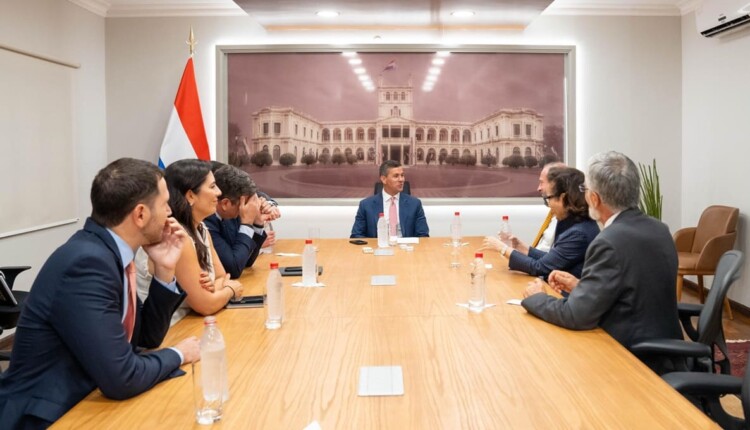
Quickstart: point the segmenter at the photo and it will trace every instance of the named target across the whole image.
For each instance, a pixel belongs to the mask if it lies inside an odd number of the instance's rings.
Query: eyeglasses
[[[542,198],[545,205],[545,206],[549,207],[549,199],[560,197],[557,195],[548,196],[546,195],[541,195],[541,199]]]
[[[581,193],[585,193],[585,192],[590,189],[584,184],[580,184],[578,188]]]

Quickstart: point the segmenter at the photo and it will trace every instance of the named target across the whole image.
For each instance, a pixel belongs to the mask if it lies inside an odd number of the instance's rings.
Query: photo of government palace
[[[541,159],[543,155],[543,116],[530,108],[502,108],[502,100],[498,100],[498,109],[470,122],[450,121],[433,121],[415,118],[413,108],[415,93],[410,76],[406,85],[385,85],[381,75],[372,102],[377,101],[378,115],[375,119],[319,121],[312,116],[289,107],[265,107],[252,113],[250,137],[234,143],[239,155],[251,155],[262,150],[272,154],[274,165],[278,164],[282,154],[290,153],[295,155],[296,165],[301,165],[303,156],[313,154],[317,158],[324,154],[331,156],[337,154],[354,155],[359,163],[379,164],[390,158],[408,166],[435,164],[449,156],[474,155],[477,167],[485,155],[493,155],[498,161],[512,155],[529,156]]]

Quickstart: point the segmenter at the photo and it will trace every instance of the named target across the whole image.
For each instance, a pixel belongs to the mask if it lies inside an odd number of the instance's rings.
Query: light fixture
[[[468,10],[460,10],[452,12],[451,11],[451,15],[457,18],[469,18],[475,15],[474,11]]]
[[[353,70],[355,74],[361,75],[362,74],[366,73],[366,69],[362,67],[358,67]]]
[[[333,18],[339,16],[339,12],[335,11],[327,10],[324,10],[316,12],[317,17],[328,18]]]
[[[342,52],[342,56],[349,58],[356,57],[357,55],[357,53],[353,51],[344,51],[346,52]]]
[[[428,69],[428,73],[431,75],[438,75],[441,73],[441,69],[438,67],[432,67]]]
[[[348,61],[350,65],[358,65],[362,63],[362,60],[358,58],[352,58],[348,60]]]
[[[370,78],[366,75],[359,75],[358,78],[360,81],[365,82],[370,80]]]
[[[429,82],[433,82],[437,81],[437,76],[433,75],[429,75],[424,79]]]
[[[447,51],[438,51],[437,53],[436,51],[436,56],[439,57],[443,57],[443,58],[447,57],[451,55],[451,52]]]
[[[436,58],[432,60],[432,64],[435,65],[443,65],[445,62],[446,61],[442,58]]]

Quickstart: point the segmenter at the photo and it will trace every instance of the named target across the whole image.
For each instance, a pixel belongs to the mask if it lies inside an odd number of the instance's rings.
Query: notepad
[[[360,368],[358,392],[358,396],[398,396],[404,394],[403,374],[401,366],[369,366]]]
[[[396,275],[374,275],[371,279],[371,286],[389,286],[396,285]]]
[[[377,248],[379,249],[375,249],[374,254],[376,256],[392,256],[395,254],[394,253],[393,249],[387,248]]]
[[[397,243],[400,244],[419,244],[419,238],[417,237],[403,237],[397,239]]]

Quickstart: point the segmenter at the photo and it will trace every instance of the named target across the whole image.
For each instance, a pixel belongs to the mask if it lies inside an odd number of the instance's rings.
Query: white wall
[[[385,33],[379,43],[514,44],[542,44],[575,45],[577,49],[577,165],[580,169],[593,153],[612,149],[624,152],[636,161],[647,162],[657,159],[666,197],[664,220],[671,225],[680,225],[681,76],[680,18],[676,17],[595,17],[542,16],[522,34],[487,34]],[[187,54],[184,42],[191,24],[199,42],[195,56],[197,79],[210,145],[215,146],[216,83],[215,46],[230,44],[371,44],[373,34],[366,32],[349,32],[330,34],[311,32],[268,34],[248,17],[216,17],[210,18],[107,19],[107,101],[109,158],[113,159],[126,155],[155,160]],[[283,206],[283,217],[276,227],[281,238],[304,238],[310,223],[320,224],[323,237],[347,237],[357,208],[353,203],[347,206]],[[505,207],[479,206],[462,208],[466,233],[475,235],[495,233],[501,213],[511,214],[516,232],[524,237],[533,236],[546,211],[540,204]],[[455,207],[428,205],[426,211],[433,235],[447,235],[449,218]]]
[[[748,124],[750,120],[750,29],[746,28],[740,32],[715,38],[704,38],[696,30],[694,13],[682,17],[683,63],[683,87],[682,126],[683,130],[682,165],[683,200],[681,214],[684,226],[695,226],[704,208],[710,205],[719,204],[738,207],[740,211],[739,232],[735,248],[747,253],[750,249],[750,239],[747,233],[748,220],[747,215],[750,211],[750,201],[747,190],[747,176],[750,147],[748,143]],[[731,299],[750,307],[750,270],[745,267],[743,276],[729,293]]]
[[[23,274],[17,279],[16,288],[23,290],[29,289],[39,269],[49,255],[80,227],[90,212],[89,193],[90,184],[96,172],[107,163],[105,102],[104,41],[105,20],[64,0],[0,1],[0,43],[25,50],[80,64],[81,68],[73,72],[73,85],[72,106],[74,122],[73,136],[78,187],[78,216],[81,221],[77,224],[0,239],[0,266],[15,265],[32,265],[32,270]],[[26,181],[33,181],[35,177],[33,170],[23,177],[1,179],[12,181],[21,188]],[[0,207],[13,204],[0,195]],[[40,207],[45,204],[44,196],[40,195],[38,199]],[[56,192],[54,184],[49,184],[49,193]],[[39,126],[28,123],[29,128]]]

